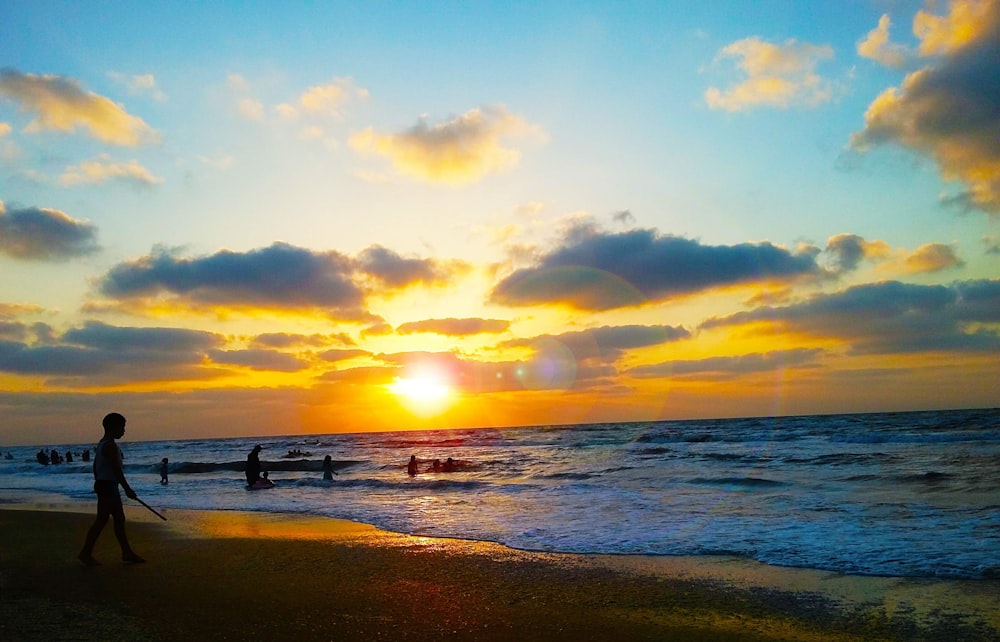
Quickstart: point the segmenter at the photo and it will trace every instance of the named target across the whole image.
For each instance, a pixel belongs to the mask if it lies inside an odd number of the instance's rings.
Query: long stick
[[[138,502],[157,516],[164,521],[167,521],[167,518],[158,512],[147,504],[142,500],[136,496],[135,500]]]

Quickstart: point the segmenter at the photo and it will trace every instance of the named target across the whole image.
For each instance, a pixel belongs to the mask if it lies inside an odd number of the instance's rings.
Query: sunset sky
[[[109,410],[127,415],[131,440],[1000,406],[1000,0],[906,1],[621,2],[115,3],[7,0],[0,10],[0,445],[92,442]]]

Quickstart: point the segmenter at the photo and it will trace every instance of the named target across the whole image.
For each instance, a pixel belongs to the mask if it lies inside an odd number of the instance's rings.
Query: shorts
[[[120,498],[119,485],[117,481],[100,480],[96,480],[94,484],[94,491],[99,498]]]

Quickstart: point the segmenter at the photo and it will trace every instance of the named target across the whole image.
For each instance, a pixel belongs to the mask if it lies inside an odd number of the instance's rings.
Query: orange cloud
[[[160,184],[164,180],[155,176],[137,161],[133,160],[122,163],[111,162],[105,154],[97,159],[83,162],[75,166],[68,167],[59,178],[60,185],[69,186],[89,183],[94,184],[103,183],[110,179],[121,179],[145,186]]]
[[[815,106],[830,99],[832,95],[831,85],[814,72],[820,61],[834,57],[833,50],[829,45],[815,45],[789,40],[782,44],[772,44],[753,37],[734,42],[722,49],[718,58],[738,58],[737,66],[746,74],[747,78],[725,90],[712,87],[705,92],[705,99],[710,108],[734,111],[763,106],[786,108],[794,105]]]
[[[865,129],[852,135],[851,144],[854,149],[864,151],[874,145],[895,143],[929,156],[937,162],[945,180],[964,182],[967,190],[948,201],[994,213],[1000,212],[1000,137],[1000,121],[996,117],[1000,104],[1000,96],[995,89],[1000,72],[1000,1],[981,2],[953,1],[948,16],[937,16],[921,11],[915,20],[914,29],[921,41],[920,54],[939,56],[935,63],[907,75],[900,86],[887,89],[872,102],[865,114]]]
[[[397,134],[383,134],[368,128],[351,136],[350,145],[358,151],[384,156],[390,159],[395,169],[401,173],[432,181],[456,183],[473,182],[491,173],[510,170],[520,162],[520,154],[518,150],[502,146],[502,140],[511,137],[541,136],[541,130],[506,110],[505,106],[499,105],[469,111],[447,122],[431,125],[423,117],[414,127]]]
[[[59,76],[24,74],[12,69],[0,70],[0,95],[20,103],[23,111],[34,113],[36,117],[26,128],[29,133],[50,130],[72,133],[79,128],[85,129],[93,137],[104,142],[125,146],[135,146],[145,143],[158,142],[158,135],[142,119],[127,113],[121,106],[107,98],[87,91],[75,80]]]

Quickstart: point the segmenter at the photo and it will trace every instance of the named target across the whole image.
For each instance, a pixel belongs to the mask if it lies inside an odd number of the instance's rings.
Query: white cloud
[[[816,45],[789,40],[782,44],[767,43],[754,36],[732,43],[721,50],[717,58],[735,58],[737,67],[745,73],[746,79],[723,90],[711,86],[705,93],[705,99],[710,108],[734,111],[764,106],[783,108],[794,106],[813,107],[829,100],[832,96],[831,83],[814,72],[819,62],[834,57],[833,49],[828,45]]]

